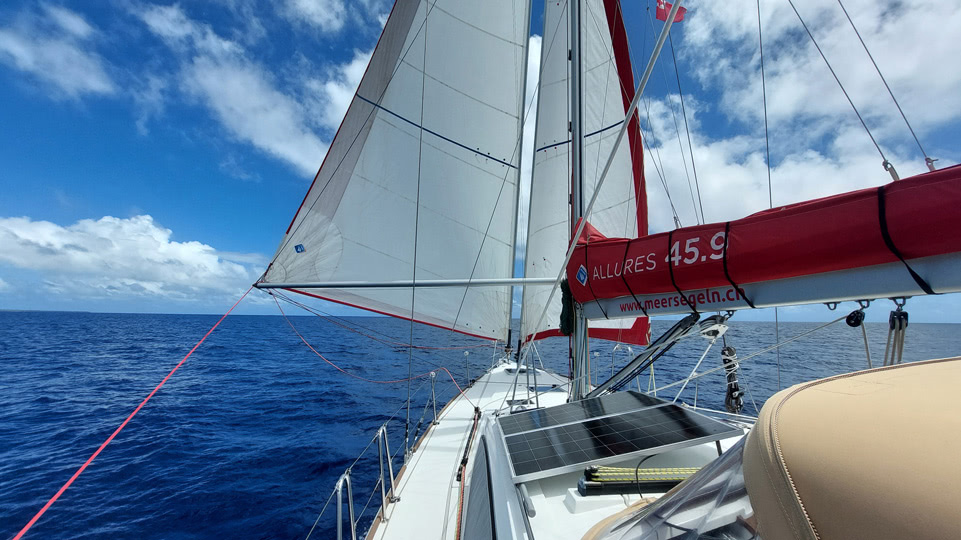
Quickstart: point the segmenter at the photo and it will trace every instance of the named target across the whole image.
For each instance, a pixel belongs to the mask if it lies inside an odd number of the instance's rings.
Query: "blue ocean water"
[[[29,532],[26,538],[64,539],[83,538],[305,538],[340,475],[369,444],[377,427],[389,419],[390,442],[397,468],[402,461],[407,383],[373,384],[344,376],[309,350],[280,316],[229,316]],[[0,538],[12,538],[215,322],[218,316],[21,312],[0,312]],[[407,377],[410,323],[386,318],[351,318],[334,321],[312,316],[290,318],[318,351],[351,373],[378,381]],[[840,322],[780,349],[780,386],[867,366],[861,332]],[[413,330],[414,343],[446,349],[418,349],[413,352],[412,372],[417,375],[444,364],[462,385],[490,365],[495,349],[476,340],[418,325]],[[961,350],[961,333],[958,325],[912,324],[908,332],[905,361],[958,355]],[[741,382],[750,392],[745,411],[754,414],[750,397],[759,405],[777,389],[777,359],[773,351],[744,363]],[[362,532],[377,511],[379,495],[370,498],[375,482],[377,456],[375,444],[353,468],[354,499]],[[655,365],[656,382],[662,384],[688,374],[708,343],[699,337],[683,341]],[[774,343],[774,323],[732,322],[726,339],[743,356]],[[687,402],[698,392],[698,404],[723,409],[724,379],[719,371],[684,391]],[[628,352],[596,343],[594,365],[599,378],[628,361]],[[537,345],[545,366],[566,374],[566,339]],[[412,382],[411,431],[424,414],[429,392],[428,378]],[[867,325],[875,366],[884,350],[887,324]],[[333,506],[319,521],[313,538],[329,538],[335,533]],[[819,323],[780,323],[781,340],[816,327]],[[436,389],[441,405],[456,394],[450,379],[439,375]],[[701,371],[721,365],[717,345],[705,359]],[[654,334],[672,323],[657,321]]]

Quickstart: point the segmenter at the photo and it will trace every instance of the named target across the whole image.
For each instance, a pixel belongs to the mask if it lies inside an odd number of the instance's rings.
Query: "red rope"
[[[366,382],[378,384],[394,384],[422,378],[438,371],[445,371],[458,390],[458,395],[464,394],[464,390],[459,386],[453,376],[446,367],[442,367],[407,378],[391,380],[376,380],[363,377],[349,372],[339,366],[328,359],[311,345],[292,323],[280,305],[276,297],[271,295],[285,320],[294,332],[307,347],[316,355],[328,364],[347,376]],[[472,406],[474,405],[465,394],[465,398]]]
[[[192,354],[233,310],[249,293],[254,287],[250,287],[235,303],[208,331],[167,375],[99,447],[73,475],[18,533],[12,540],[20,540],[25,534],[66,490],[117,435],[167,381],[185,362]]]
[[[317,310],[315,310],[304,304],[296,301],[282,294],[276,293],[272,294],[278,296],[288,302],[331,323],[339,326],[347,330],[365,337],[377,342],[394,346],[408,347],[420,350],[456,350],[487,347],[491,346],[487,344],[441,347],[419,346],[404,342],[386,339],[381,339],[353,328],[346,324],[337,321],[332,317]]]

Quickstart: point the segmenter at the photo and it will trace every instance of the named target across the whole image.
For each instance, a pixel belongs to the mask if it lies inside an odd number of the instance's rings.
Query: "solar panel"
[[[548,408],[516,413],[500,418],[499,422],[503,433],[507,435],[582,421],[587,419],[619,414],[642,409],[667,403],[666,401],[634,391],[626,391],[574,402]]]
[[[597,464],[621,460],[636,455],[648,455],[740,435],[741,430],[673,404],[660,402],[655,406],[625,413],[506,435],[504,439],[511,459],[515,481],[526,481],[580,469],[588,463]]]

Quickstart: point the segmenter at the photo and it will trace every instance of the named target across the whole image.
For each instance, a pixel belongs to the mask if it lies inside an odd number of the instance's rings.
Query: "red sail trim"
[[[886,245],[879,226],[877,188],[870,188],[767,210],[729,223],[727,262],[730,278],[740,285],[853,269],[901,261]],[[574,298],[581,303],[637,295],[676,293],[667,263],[672,260],[674,277],[680,290],[689,291],[731,286],[724,272],[724,254],[725,222],[676,229],[672,235],[672,245],[668,247],[668,232],[631,240],[602,238],[596,230],[585,228],[567,270]],[[885,186],[887,226],[891,239],[906,260],[961,252],[961,236],[957,224],[961,202],[961,165],[894,182]],[[587,271],[589,282],[580,283],[575,276],[582,263]],[[588,240],[591,250],[584,254]]]
[[[628,329],[610,328],[600,328],[592,327],[588,329],[588,337],[621,343],[644,346],[650,344],[650,333],[651,329],[648,317],[638,317],[632,327]],[[561,334],[560,329],[550,329],[531,335],[526,336],[525,342],[535,341],[552,337],[568,337]]]
[[[625,115],[635,95],[635,84],[627,36],[623,20],[621,6],[619,0],[605,0],[604,3],[612,44],[615,63],[619,79]],[[646,184],[643,167],[643,152],[641,134],[638,115],[636,111],[630,119],[626,135],[630,146],[636,206],[638,237],[648,235],[648,215],[646,191]]]
[[[481,335],[447,327],[442,325],[412,318],[351,303],[344,301],[307,292],[302,290],[290,288],[285,288],[283,290],[347,306],[367,311],[374,313],[417,323],[441,329],[455,332],[472,337],[488,341],[498,341],[490,336]]]

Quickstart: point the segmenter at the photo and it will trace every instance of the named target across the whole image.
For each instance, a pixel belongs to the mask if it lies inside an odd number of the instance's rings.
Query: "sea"
[[[411,445],[431,421],[431,377],[379,384],[362,380],[395,381],[446,366],[459,387],[481,374],[502,354],[502,349],[459,334],[384,317],[274,316],[230,316],[226,319],[25,535],[26,539],[196,539],[217,538],[290,539],[335,537],[336,512],[332,501],[321,515],[339,476],[351,467],[359,535],[366,531],[378,509],[376,429],[386,422],[396,471],[403,462],[406,432]],[[220,316],[57,312],[0,312],[0,538],[12,538],[216,322]],[[743,413],[753,414],[779,387],[868,366],[862,331],[839,322],[742,363],[739,382],[747,392]],[[735,317],[723,339],[743,357],[774,344],[817,328],[824,323],[781,322],[738,322]],[[911,324],[907,332],[904,362],[961,354],[961,328],[956,324]],[[690,374],[710,342],[694,336],[681,342],[655,363],[654,386],[662,386]],[[690,383],[680,398],[704,407],[723,408],[726,381],[721,370]],[[592,342],[592,377],[601,382],[641,349]],[[538,342],[535,361],[556,372],[568,373],[566,338]],[[888,330],[886,322],[866,325],[872,363],[880,365]],[[439,409],[458,392],[451,378],[442,373],[433,381]],[[701,362],[699,373],[721,366],[720,340]],[[652,379],[645,371],[630,388],[650,391]],[[672,321],[655,321],[654,335],[667,329]],[[672,400],[679,386],[659,393]]]

